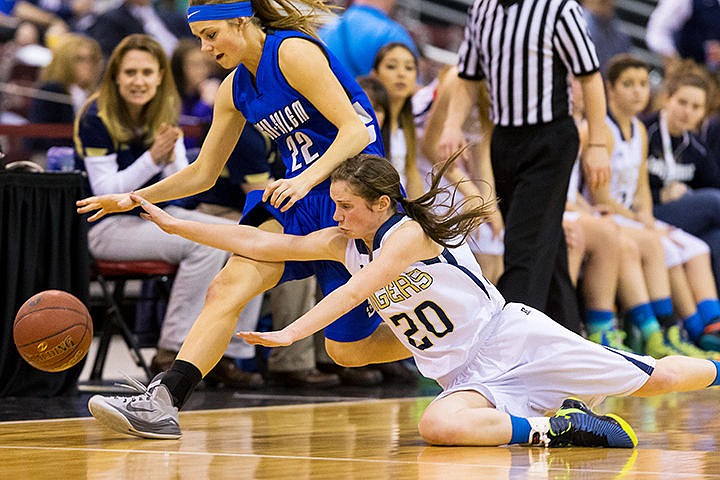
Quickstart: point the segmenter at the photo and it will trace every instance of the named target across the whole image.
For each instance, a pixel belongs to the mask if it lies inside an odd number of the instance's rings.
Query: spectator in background
[[[660,0],[649,18],[646,33],[646,41],[649,48],[653,51],[663,56],[666,61],[677,57],[691,59],[700,64],[704,64],[712,71],[720,71],[720,2],[714,1],[690,0]]]
[[[23,0],[3,0],[0,4],[0,14],[3,24],[17,27],[21,22],[30,22],[43,30],[51,28],[56,31],[68,31],[68,26],[61,18],[54,13],[43,8],[39,7],[32,2]]]
[[[416,88],[418,69],[418,60],[409,47],[402,43],[392,42],[382,47],[378,52],[373,63],[372,74],[382,82],[388,94],[388,109],[381,124],[381,129],[388,158],[400,174],[401,180],[407,191],[408,198],[415,199],[424,193],[424,186],[417,167],[417,137],[412,106],[412,97]]]
[[[463,126],[463,130],[469,140],[471,155],[462,163],[456,162],[445,171],[445,178],[451,183],[457,185],[456,200],[460,201],[462,197],[483,198],[488,203],[495,201],[496,195],[490,157],[489,142],[493,126],[488,117],[489,100],[486,86],[484,83],[477,95],[477,101]],[[412,98],[419,110],[428,112],[422,128],[421,150],[425,158],[420,157],[418,165],[426,182],[430,176],[426,174],[445,160],[437,155],[437,145],[447,114],[448,104],[460,81],[456,67],[450,67],[438,77],[433,93],[422,92],[429,87],[427,85]],[[496,208],[488,215],[488,220],[479,226],[468,238],[468,244],[481,267],[485,277],[495,285],[502,274],[504,246],[503,242],[504,226],[500,211]],[[432,106],[426,107],[419,105],[423,96]]]
[[[172,71],[181,100],[181,107],[180,120],[181,124],[207,127],[211,123],[215,97],[221,81],[215,74],[216,69],[212,58],[201,50],[201,46],[195,39],[179,39],[178,44],[173,53],[170,62]],[[185,144],[191,158],[195,157],[200,145],[200,139],[185,138]]]
[[[405,44],[417,59],[419,52],[411,36],[403,26],[390,17],[397,0],[355,0],[352,4],[335,22],[320,29],[318,35],[327,45],[329,49],[349,71],[355,77],[369,74],[371,70],[378,51],[385,45],[392,42],[397,42]]]
[[[81,169],[86,172],[90,190],[94,195],[133,190],[155,183],[188,165],[180,129],[176,126],[179,112],[179,100],[166,56],[158,42],[146,35],[130,35],[118,45],[111,56],[98,92],[91,97],[81,110],[76,125],[76,151]],[[228,254],[187,241],[178,242],[150,225],[133,211],[108,217],[91,227],[88,236],[90,252],[96,258],[112,260],[161,260],[179,265],[161,330],[157,354],[150,365],[154,371],[172,362],[194,321],[203,306],[208,285],[226,262]],[[221,359],[206,377],[207,382],[221,383],[229,387],[259,387],[262,383],[261,375],[242,372],[234,362],[246,346],[241,343],[232,342]],[[192,218],[213,223],[232,223],[223,219],[182,208],[174,201],[167,208],[186,218]]]
[[[370,101],[375,112],[376,117],[380,126],[384,124],[387,113],[390,109],[388,92],[382,82],[377,78],[370,75],[357,77],[357,80],[359,84],[367,94]],[[382,139],[385,143],[385,138]]]
[[[698,237],[707,243],[710,248],[716,285],[720,280],[720,167],[708,154],[708,150],[694,131],[705,115],[711,92],[711,82],[705,71],[688,61],[667,73],[664,104],[663,108],[645,120],[649,146],[647,165],[654,206],[653,212],[656,218]],[[720,346],[720,322],[716,327],[718,339],[711,347],[717,350]]]
[[[127,0],[115,9],[109,10],[98,17],[93,25],[88,29],[87,33],[99,42],[104,53],[107,57],[123,38],[131,34],[143,33],[153,36],[161,45],[167,56],[171,55],[177,44],[179,38],[193,36],[184,17],[175,11],[158,11],[150,0]]]
[[[45,11],[53,14],[67,24],[71,30],[79,32],[85,31],[94,21],[96,17],[97,2],[93,0],[33,0],[36,5]]]
[[[616,16],[615,5],[615,0],[582,0],[583,14],[587,22],[588,32],[595,45],[601,71],[605,71],[605,66],[610,58],[619,53],[629,53],[632,46],[630,37],[622,28]]]
[[[22,54],[30,49],[38,48],[43,49],[39,45],[40,38],[37,26],[30,22],[22,22],[13,30],[14,34],[12,39],[0,45],[0,81],[10,87],[14,85],[27,86],[35,85],[38,79],[40,67],[33,64],[29,64],[24,60],[30,60]],[[7,88],[0,95],[0,123],[7,124],[18,124],[27,123],[27,110],[29,106],[28,96],[15,94],[11,88]]]
[[[54,123],[73,124],[76,114],[96,87],[102,72],[103,58],[99,45],[94,39],[84,35],[73,33],[66,33],[61,36],[52,48],[52,60],[40,73],[40,90],[50,95],[39,94],[31,102],[27,119],[34,123]],[[44,140],[36,139],[31,144],[31,150],[45,150],[53,145],[73,146],[71,139],[56,139]]]

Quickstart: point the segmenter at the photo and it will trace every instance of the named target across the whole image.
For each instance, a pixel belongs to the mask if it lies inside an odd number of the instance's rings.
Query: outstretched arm
[[[439,252],[435,250],[436,245],[424,235],[419,225],[413,222],[402,226],[385,241],[381,253],[368,265],[352,276],[348,282],[323,298],[315,307],[282,330],[270,332],[238,332],[236,335],[251,344],[258,344],[266,346],[286,346],[307,337],[329,325],[338,318],[371,296],[376,291],[392,282],[411,264],[421,259],[436,256]],[[406,247],[413,244],[413,248]]]
[[[269,262],[323,260],[343,261],[347,238],[333,227],[314,232],[305,236],[290,235],[265,231],[258,228],[244,225],[212,224],[176,218],[136,194],[131,194],[132,200],[140,205],[146,213],[140,213],[142,217],[155,223],[166,233],[175,234],[192,241],[256,260]]]

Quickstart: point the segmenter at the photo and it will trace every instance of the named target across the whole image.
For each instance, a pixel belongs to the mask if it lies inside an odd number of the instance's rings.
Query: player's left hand
[[[285,329],[282,330],[269,332],[242,331],[236,332],[235,336],[252,345],[260,345],[268,347],[288,346],[294,342],[294,341],[289,332]]]
[[[302,179],[298,176],[290,179],[278,179],[268,185],[264,191],[262,200],[269,203],[276,208],[279,208],[282,213],[286,211],[299,200],[305,197],[312,187],[304,183]]]

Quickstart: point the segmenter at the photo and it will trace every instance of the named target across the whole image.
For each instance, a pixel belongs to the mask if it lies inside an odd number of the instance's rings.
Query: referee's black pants
[[[505,237],[504,272],[497,285],[507,301],[521,302],[539,309],[570,330],[580,333],[581,323],[576,293],[568,273],[567,251],[562,225],[570,174],[578,152],[579,140],[577,129],[571,117],[544,124],[518,127],[495,126],[491,141],[491,157],[500,209],[505,223]]]

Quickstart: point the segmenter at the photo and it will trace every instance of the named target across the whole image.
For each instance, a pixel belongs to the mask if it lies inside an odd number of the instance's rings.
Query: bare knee
[[[231,257],[227,264],[215,277],[208,287],[206,298],[206,304],[232,312],[238,316],[241,310],[249,300],[268,289],[278,281],[282,273],[282,269],[273,265],[237,257]]]
[[[460,435],[450,422],[446,422],[446,415],[440,416],[435,414],[433,410],[429,408],[423,414],[418,425],[418,431],[422,439],[427,443],[433,445],[452,445],[456,443]]]
[[[626,262],[631,262],[635,263],[640,261],[640,250],[635,242],[629,238],[623,235],[620,239],[621,259]]]
[[[661,237],[654,232],[649,232],[646,236],[643,241],[642,249],[643,259],[648,259],[663,258],[664,256],[664,248]]]

